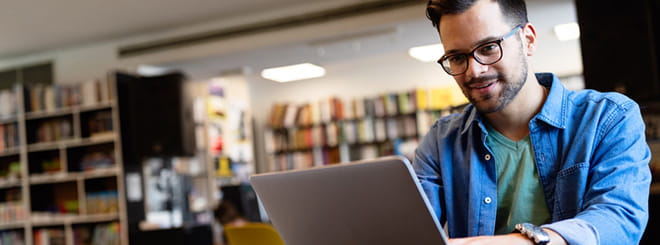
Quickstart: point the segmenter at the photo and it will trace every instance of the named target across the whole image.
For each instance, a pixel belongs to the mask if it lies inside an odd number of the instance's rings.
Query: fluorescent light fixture
[[[444,51],[444,47],[440,44],[432,44],[434,45],[429,45],[421,46],[410,48],[408,52],[410,56],[414,58],[423,62],[428,62],[437,61],[443,55]]]
[[[167,73],[171,71],[169,68],[161,67],[150,65],[139,65],[137,69],[137,73],[140,75],[145,76],[153,76],[162,75]]]
[[[562,24],[554,26],[554,31],[559,40],[562,41],[576,40],[580,38],[580,31],[578,23],[573,22],[573,23]]]
[[[288,82],[306,79],[321,77],[325,75],[325,68],[309,63],[303,63],[294,65],[279,67],[265,69],[260,73],[263,78],[279,82]]]

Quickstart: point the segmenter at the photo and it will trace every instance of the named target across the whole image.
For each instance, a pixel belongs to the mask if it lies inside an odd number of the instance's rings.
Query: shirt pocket
[[[589,169],[589,164],[586,162],[575,164],[558,172],[557,177],[555,195],[554,215],[553,220],[561,220],[574,217],[581,208],[583,203],[588,175]]]

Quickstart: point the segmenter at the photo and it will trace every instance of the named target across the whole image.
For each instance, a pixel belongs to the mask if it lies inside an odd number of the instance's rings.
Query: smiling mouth
[[[479,89],[488,87],[491,85],[493,84],[491,83],[486,83],[488,84],[484,84],[480,86],[475,86],[473,87]]]
[[[489,87],[495,83],[496,82],[489,82],[487,83],[481,83],[475,84],[468,86],[472,89],[481,89]]]

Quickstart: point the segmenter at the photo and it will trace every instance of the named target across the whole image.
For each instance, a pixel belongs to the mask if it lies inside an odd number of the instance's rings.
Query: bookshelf
[[[114,81],[92,81],[78,84],[62,85],[16,85],[12,88],[0,91],[0,191],[0,244],[64,244],[68,245],[87,244],[128,244],[124,193],[122,156],[117,103],[115,99]]]
[[[419,139],[426,133],[435,120],[454,111],[461,110],[463,105],[467,102],[461,92],[448,88],[420,88],[415,90],[395,92],[360,98],[345,99],[333,97],[300,104],[290,103],[277,103],[272,106],[265,137],[265,146],[268,157],[268,171],[275,171],[305,168],[371,158],[387,155],[403,155],[410,158],[418,144]]]

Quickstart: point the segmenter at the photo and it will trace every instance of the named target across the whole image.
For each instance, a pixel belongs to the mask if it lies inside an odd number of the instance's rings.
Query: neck
[[[529,135],[529,122],[541,109],[547,97],[547,89],[539,84],[534,74],[530,72],[526,82],[515,98],[501,110],[497,112],[486,114],[485,117],[493,128],[509,139],[516,141],[520,140]]]

